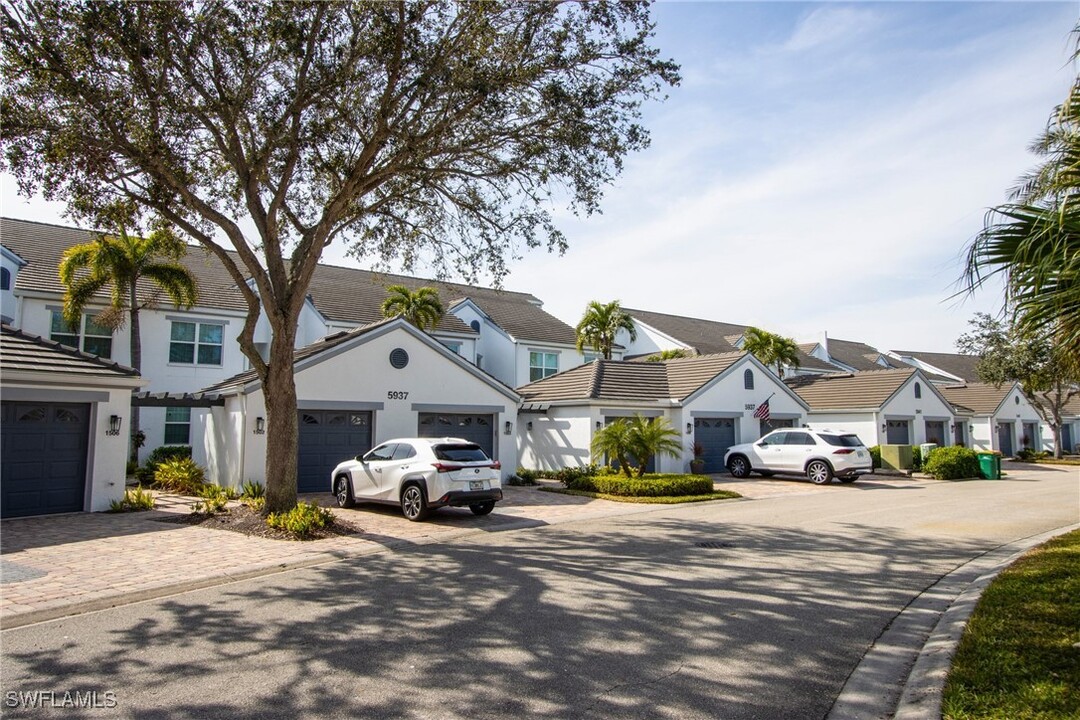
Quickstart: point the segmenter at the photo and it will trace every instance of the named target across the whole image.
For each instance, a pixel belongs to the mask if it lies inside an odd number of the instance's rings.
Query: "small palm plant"
[[[596,432],[592,440],[591,448],[594,459],[602,463],[605,458],[618,465],[627,478],[631,477],[630,467],[627,461],[631,445],[630,426],[628,420],[619,418]]]
[[[381,309],[383,316],[388,318],[400,315],[407,321],[422,330],[434,330],[446,312],[436,290],[430,287],[422,287],[414,291],[403,285],[394,285],[387,288],[388,296],[382,304]]]
[[[675,458],[681,457],[683,450],[678,432],[672,427],[665,417],[645,418],[638,413],[629,423],[630,448],[628,453],[636,460],[638,477],[642,477],[651,458],[658,455],[665,455]]]

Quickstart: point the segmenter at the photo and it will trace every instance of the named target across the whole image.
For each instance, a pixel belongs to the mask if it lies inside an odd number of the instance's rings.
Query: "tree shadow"
[[[979,548],[970,543],[921,537],[898,531],[843,524],[826,533],[678,518],[657,518],[642,527],[585,536],[566,525],[503,535],[497,545],[472,539],[355,559],[88,617],[85,623],[54,624],[5,638],[3,668],[7,690],[40,687],[114,689],[123,715],[138,718],[454,717],[647,718],[822,718],[865,649],[910,599]]]

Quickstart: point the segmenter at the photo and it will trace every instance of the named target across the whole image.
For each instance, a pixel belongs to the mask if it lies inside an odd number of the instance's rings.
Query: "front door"
[[[1071,424],[1063,424],[1061,428],[1061,438],[1063,453],[1071,453],[1073,449],[1072,428]]]
[[[1000,422],[998,425],[998,438],[999,450],[1004,456],[1009,457],[1014,456],[1013,435],[1013,423],[1011,422]]]
[[[1038,450],[1038,423],[1026,422],[1022,426],[1021,448],[1026,449]]]
[[[961,447],[966,446],[966,442],[965,423],[962,421],[953,422],[953,444]]]
[[[892,445],[910,445],[909,420],[887,420],[886,443]]]
[[[925,422],[926,436],[926,442],[935,444],[940,447],[945,445],[945,421],[936,421],[928,420]]]

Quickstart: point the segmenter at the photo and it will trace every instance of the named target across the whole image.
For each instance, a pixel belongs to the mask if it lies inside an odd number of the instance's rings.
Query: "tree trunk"
[[[266,406],[266,444],[267,448],[265,466],[266,488],[265,513],[288,511],[296,505],[297,499],[298,436],[297,397],[293,373],[295,324],[290,328],[283,323],[277,323],[283,327],[274,327],[270,349],[266,380],[263,390]]]
[[[137,282],[131,282],[129,302],[130,322],[130,333],[129,344],[131,367],[141,374],[142,359],[141,354],[141,337],[139,307],[137,301],[136,288]],[[130,431],[130,459],[138,463],[139,445],[137,439],[140,428],[140,408],[133,404],[131,408]]]

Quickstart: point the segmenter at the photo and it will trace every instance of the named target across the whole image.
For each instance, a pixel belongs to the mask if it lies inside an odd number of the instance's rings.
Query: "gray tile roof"
[[[643,323],[658,330],[703,355],[739,351],[735,344],[750,326],[740,325],[696,318],[625,308],[626,312]],[[806,370],[826,372],[837,372],[838,368],[811,356],[800,346],[799,355],[799,367]]]
[[[975,367],[979,360],[978,356],[960,354],[956,353],[938,353],[918,351],[893,351],[898,355],[905,358],[913,358],[936,368],[946,373],[960,378],[969,383],[976,383],[980,381]]]
[[[865,343],[835,339],[830,337],[827,343],[828,354],[831,358],[856,371],[878,371],[886,368],[876,362],[877,358],[884,355],[879,350]],[[891,368],[900,366],[885,356],[885,360]]]
[[[519,340],[574,345],[576,337],[573,329],[542,309],[540,300],[531,294],[320,264],[312,278],[309,294],[317,309],[330,321],[361,325],[382,321],[381,307],[388,286],[398,284],[414,289],[427,285],[437,289],[446,308],[469,297],[502,328]],[[94,235],[87,230],[0,217],[0,242],[27,260],[29,264],[18,273],[16,289],[63,293],[64,289],[57,276],[57,267],[64,251],[73,245],[90,241]],[[183,261],[197,278],[200,293],[199,306],[246,312],[246,305],[235,283],[219,262],[200,247],[192,245]],[[440,324],[438,330],[470,333],[474,332],[458,318],[448,314]],[[102,302],[107,300],[107,293],[101,293]]]
[[[941,393],[950,403],[970,410],[977,415],[993,414],[1001,404],[1012,389],[1012,383],[1004,384],[1000,387],[982,383],[970,383],[965,385],[941,386],[938,389]]]
[[[649,402],[685,399],[741,359],[746,354],[738,351],[653,363],[599,360],[518,388],[518,392],[526,402],[538,403],[573,400],[600,400]]]
[[[46,339],[17,330],[5,324],[0,327],[0,372],[25,371],[60,373],[82,376],[110,376],[139,377],[139,373],[133,369],[74,349]]]
[[[785,383],[793,390],[814,410],[880,408],[917,370],[911,367],[901,369],[879,370],[827,376],[800,376],[784,379]]]

